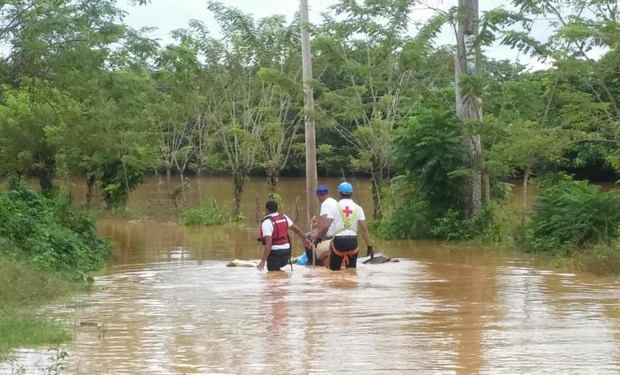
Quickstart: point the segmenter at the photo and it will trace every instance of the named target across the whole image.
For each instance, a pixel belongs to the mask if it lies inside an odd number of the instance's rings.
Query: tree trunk
[[[469,136],[469,155],[471,172],[469,184],[469,204],[468,211],[466,211],[467,217],[473,217],[479,214],[482,208],[482,191],[483,187],[482,182],[482,166],[483,162],[482,157],[482,143],[480,134]]]
[[[55,169],[55,161],[51,160],[44,161],[44,166],[39,169],[39,181],[41,192],[45,194],[51,192],[53,188],[53,180]]]
[[[198,191],[198,200],[199,204],[202,203],[202,166],[199,165],[197,168],[196,172],[196,176]]]
[[[185,185],[184,170],[180,170],[179,176],[180,176],[181,189],[181,193],[183,204],[183,206],[185,206],[186,200],[185,189]]]
[[[245,175],[241,173],[233,173],[234,193],[234,214],[239,216],[240,212],[240,206],[242,193],[244,185],[245,179]]]
[[[302,62],[304,93],[305,94],[304,105],[306,111],[305,118],[305,136],[306,158],[306,188],[307,210],[307,223],[310,223],[313,215],[318,214],[319,209],[318,202],[315,196],[315,191],[317,184],[316,140],[315,129],[315,124],[311,114],[314,108],[313,89],[311,85],[312,75],[311,49],[309,31],[308,0],[300,0],[300,11],[302,42]]]
[[[171,191],[171,167],[170,163],[166,162],[165,164],[166,172],[166,185],[167,193],[170,197]]]
[[[455,55],[456,105],[457,117],[464,122],[469,119],[481,120],[481,104],[478,98],[473,98],[469,95],[464,95],[459,83],[462,74],[473,74],[477,72],[480,59],[479,49],[475,47],[474,42],[478,34],[478,0],[459,0],[459,16],[457,38],[457,50]],[[464,210],[466,217],[476,216],[482,208],[482,173],[484,162],[481,136],[475,133],[463,141],[468,161],[468,167],[472,171],[466,182],[465,208]]]
[[[86,207],[90,207],[91,202],[94,195],[94,189],[96,181],[96,179],[94,173],[90,173],[89,175],[88,173],[86,184],[87,182],[86,203]]]
[[[379,162],[375,160],[372,160],[371,181],[371,190],[373,201],[373,218],[379,220],[383,218],[382,204],[381,199],[381,189],[384,184],[385,178],[384,170]]]
[[[372,195],[373,201],[373,215],[374,219],[375,219],[379,220],[383,218],[383,214],[380,199],[380,192],[378,188],[379,183],[375,177],[374,176],[371,180],[372,187],[371,188]]]
[[[278,185],[279,181],[279,172],[278,172],[274,170],[268,170],[267,173],[267,177],[268,191],[271,193],[275,193],[277,190]]]
[[[526,222],[527,202],[527,194],[528,181],[531,169],[529,166],[524,169],[523,183],[522,188],[523,192],[522,193],[522,201],[521,224],[521,238],[520,240],[521,246],[523,249],[525,245],[526,235],[526,225],[525,227]]]
[[[484,168],[482,172],[483,195],[482,197],[483,201],[483,206],[489,205],[491,201],[490,182],[490,177],[489,172],[487,168]]]
[[[526,167],[524,171],[523,182],[522,189],[523,187],[522,198],[522,202],[521,223],[522,229],[525,230],[525,223],[527,207],[527,188],[530,171],[530,166]]]

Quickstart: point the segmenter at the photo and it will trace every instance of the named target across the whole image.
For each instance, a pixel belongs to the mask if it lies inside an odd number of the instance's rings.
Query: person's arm
[[[333,219],[329,218],[326,213],[325,215],[323,215],[318,219],[318,223],[317,228],[312,231],[310,235],[310,241],[313,242],[318,238],[324,236],[327,232],[332,223]]]
[[[264,268],[267,258],[268,257],[271,250],[272,240],[272,236],[270,235],[264,237],[265,241],[265,243],[263,255],[257,267],[258,271],[262,271]]]
[[[303,241],[304,245],[306,248],[310,248],[312,244],[312,243],[305,235],[305,234],[297,225],[293,224],[292,225],[288,227],[293,230],[293,232],[297,234],[299,238]]]
[[[370,234],[365,220],[361,220],[357,222],[359,226],[363,237],[367,245],[367,256],[374,257],[374,250],[372,245],[371,240]]]

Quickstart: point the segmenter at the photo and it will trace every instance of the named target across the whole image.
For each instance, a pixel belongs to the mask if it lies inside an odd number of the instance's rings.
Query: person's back
[[[336,217],[340,215],[339,214],[338,201],[333,198],[327,197],[321,204],[321,208],[320,215],[332,219],[332,221],[325,235],[324,234],[324,239],[329,239],[333,237],[334,233],[334,225]]]
[[[266,215],[261,224],[259,231],[259,240],[263,243],[264,249],[263,255],[257,267],[261,272],[266,263],[268,271],[279,271],[285,264],[290,263],[291,249],[291,242],[288,233],[289,229],[293,230],[307,245],[311,243],[306,239],[303,232],[296,226],[288,216],[281,214],[277,212],[278,207],[276,202],[272,201],[268,201],[265,206],[266,211]]]
[[[373,253],[370,237],[365,220],[365,214],[362,208],[352,200],[353,187],[349,182],[344,182],[340,184],[338,189],[342,199],[337,203],[338,215],[334,218],[333,227],[334,237],[331,244],[331,249],[329,265],[331,270],[340,270],[343,264],[347,268],[356,268],[357,257],[359,250],[357,238],[358,226],[368,246],[368,252],[372,257]]]
[[[345,235],[357,235],[358,229],[358,220],[365,220],[365,214],[362,208],[358,205],[350,198],[344,198],[337,202],[336,205],[337,214],[332,225],[334,234]]]
[[[338,210],[338,201],[328,196],[328,187],[325,185],[319,185],[317,188],[317,197],[321,203],[320,210],[320,214],[319,218],[314,219],[313,230],[307,235],[315,244],[315,252],[310,248],[306,248],[306,255],[310,264],[327,264],[325,263],[329,255],[331,240],[333,236],[334,218],[339,215]]]

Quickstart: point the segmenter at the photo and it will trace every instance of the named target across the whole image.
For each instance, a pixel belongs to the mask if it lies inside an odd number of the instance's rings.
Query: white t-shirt
[[[320,216],[325,216],[330,219],[333,219],[325,235],[325,237],[329,238],[333,236],[334,231],[333,231],[335,220],[335,218],[340,216],[338,210],[338,202],[333,198],[329,197],[321,203],[320,212]]]
[[[262,221],[261,227],[263,236],[272,236],[274,231],[274,227],[271,219],[267,219]],[[272,244],[271,250],[286,250],[290,249],[290,243],[287,244],[275,245]],[[283,215],[287,222],[290,228],[293,224],[292,220],[287,216]],[[267,215],[270,217],[277,216],[278,212]]]
[[[358,221],[365,220],[365,215],[363,209],[351,199],[341,199],[337,205],[337,214],[334,220],[333,229],[335,236],[357,236],[357,231]],[[347,218],[352,218],[351,225],[348,229],[344,230],[344,222],[341,213]]]

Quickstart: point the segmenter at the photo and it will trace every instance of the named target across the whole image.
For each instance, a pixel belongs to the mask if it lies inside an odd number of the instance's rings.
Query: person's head
[[[318,198],[320,202],[323,202],[328,196],[328,189],[326,185],[319,185],[316,190],[316,193]]]
[[[339,194],[340,192],[341,197],[346,198],[350,198],[353,192],[353,187],[351,183],[345,181],[340,184],[338,188]]]
[[[265,208],[267,213],[269,214],[274,213],[278,211],[278,206],[277,202],[273,201],[274,200],[270,200],[266,202]]]

